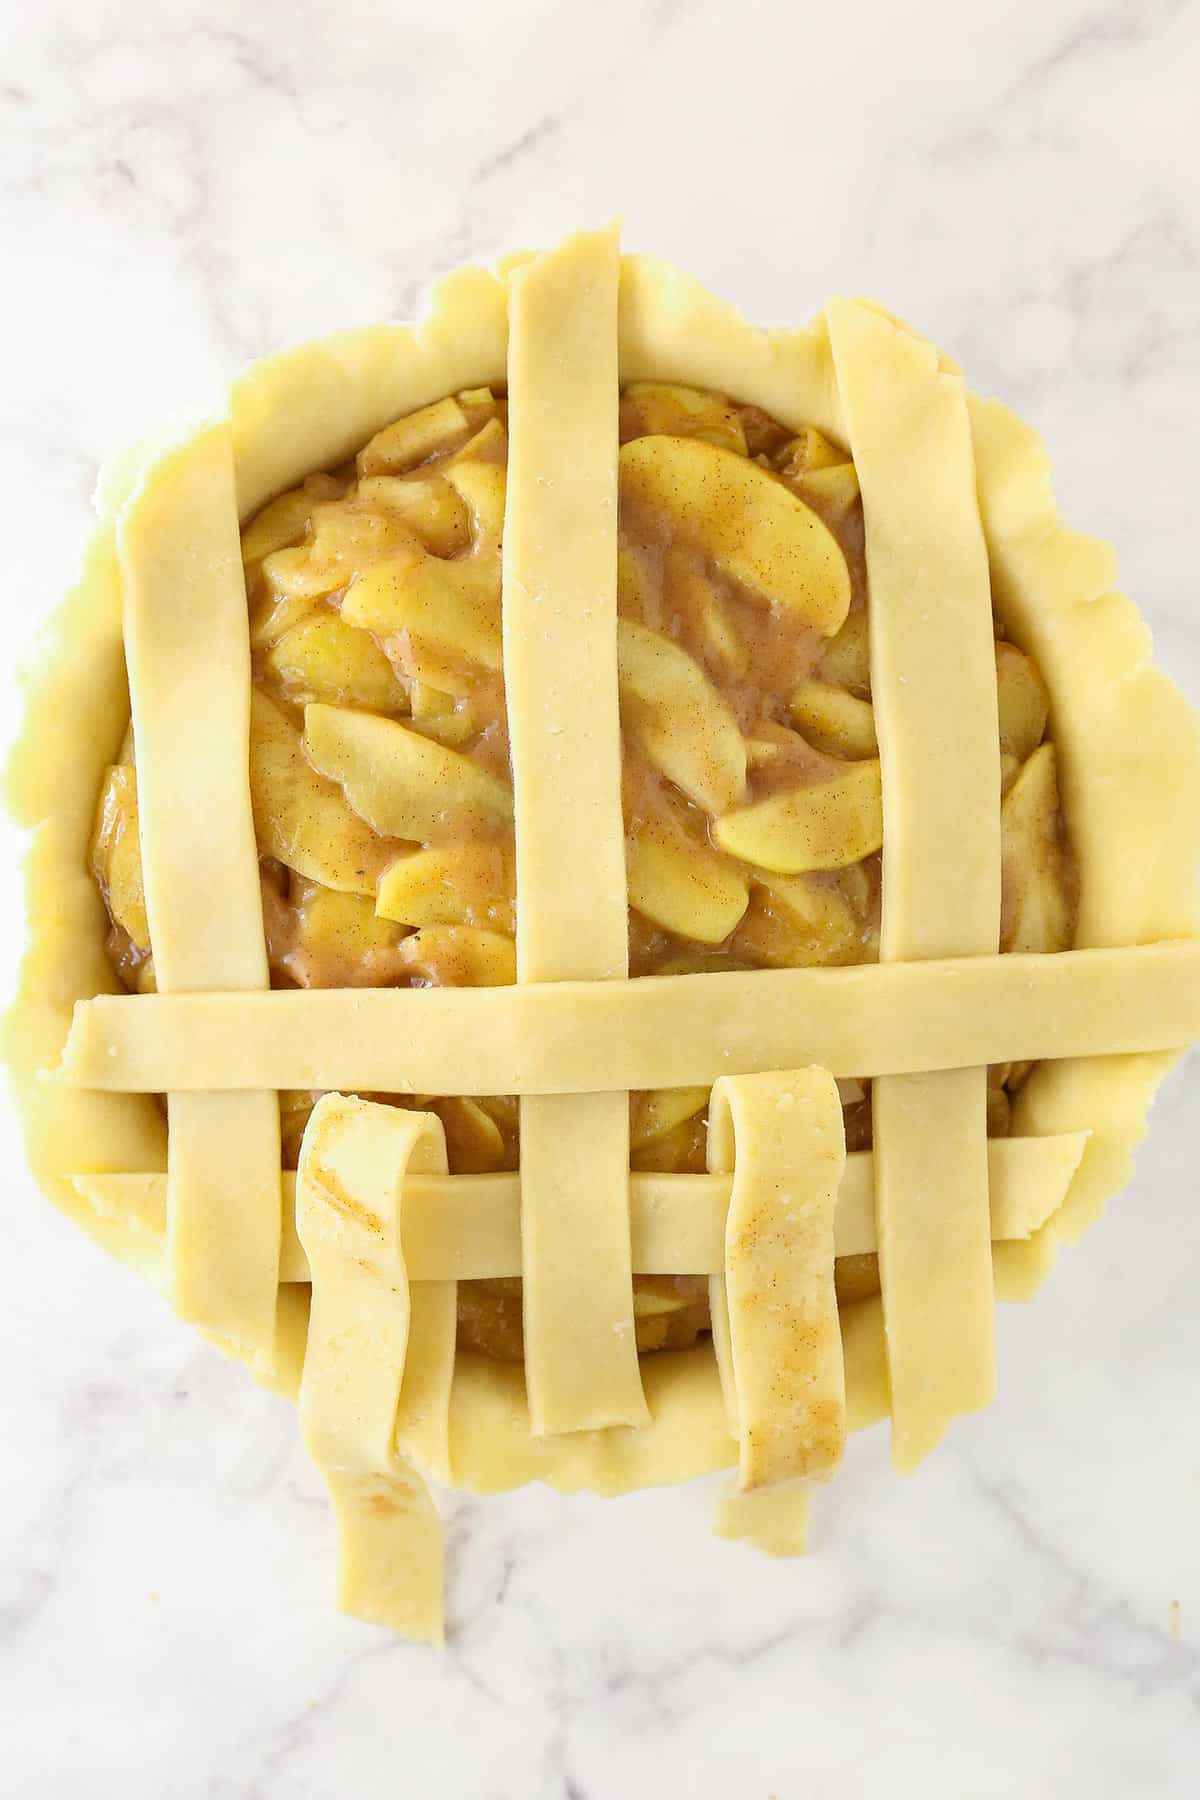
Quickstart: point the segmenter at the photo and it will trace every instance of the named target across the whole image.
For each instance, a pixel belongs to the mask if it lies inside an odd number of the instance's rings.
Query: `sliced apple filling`
[[[679,384],[638,382],[623,391],[620,413],[617,645],[632,975],[849,964],[877,957],[882,829],[881,772],[871,691],[863,517],[857,475],[847,453],[810,426],[793,433],[756,408]],[[242,532],[254,671],[249,769],[272,981],[276,986],[499,985],[515,980],[515,867],[501,634],[501,564],[507,456],[506,401],[479,388],[437,401],[385,427],[344,467],[316,475],[266,505]],[[1003,949],[1056,950],[1072,942],[1075,874],[1060,809],[1046,687],[1030,657],[998,633],[996,651],[1002,769]],[[141,873],[134,750],[128,740],[102,787],[93,842],[93,868],[110,917],[110,959],[127,987],[151,992],[154,973]],[[636,1170],[702,1171],[709,1094],[700,1088],[631,1095],[631,1162]],[[514,1099],[419,1096],[394,1103],[435,1109],[443,1121],[452,1171],[477,1174],[518,1167],[518,1110]],[[685,1345],[708,1326],[705,1280],[636,1277],[637,1343],[644,1350]],[[521,1355],[520,1282],[462,1283],[459,1341],[496,1357]],[[989,1073],[989,1130],[1007,1131],[1010,1098],[1029,1068],[1004,1064]],[[846,1081],[842,1098],[850,1149],[870,1145],[870,1087]],[[293,1166],[315,1093],[280,1095],[284,1156]],[[838,1265],[844,1299],[877,1286],[873,1257]]]

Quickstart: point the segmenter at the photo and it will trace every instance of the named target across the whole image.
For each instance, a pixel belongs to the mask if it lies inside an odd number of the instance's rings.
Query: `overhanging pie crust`
[[[311,1085],[455,1091],[385,1067],[399,1027],[435,1061],[469,1063],[476,1026],[566,1032],[577,1068],[564,1093],[530,1044],[526,1076],[477,1090],[522,1092],[531,1185],[496,1186],[495,1272],[511,1273],[515,1246],[533,1307],[534,1436],[520,1368],[453,1351],[454,1230],[415,1277],[405,1227],[418,1189],[392,1187],[398,1213],[386,1277],[399,1296],[391,1368],[400,1431],[365,1445],[339,1439],[320,1358],[310,1358],[304,1390],[305,1429],[329,1478],[383,1481],[386,1506],[343,1520],[345,1598],[424,1637],[440,1632],[440,1582],[400,1579],[414,1544],[431,1543],[424,1491],[409,1469],[486,1492],[534,1479],[609,1493],[681,1478],[738,1460],[738,1350],[747,1333],[746,1296],[774,1278],[797,1309],[810,1304],[834,1435],[893,1410],[897,1462],[910,1464],[991,1387],[991,1275],[1001,1296],[1025,1296],[1127,1175],[1156,1082],[1200,1024],[1194,876],[1200,787],[1194,714],[1150,661],[1149,634],[1113,584],[1111,552],[1059,526],[1039,439],[1002,407],[966,394],[954,366],[875,306],[840,300],[802,331],[760,332],[661,261],[619,255],[611,233],[441,283],[423,324],[350,333],[258,363],[233,385],[228,415],[123,460],[107,474],[81,584],[56,620],[11,776],[15,811],[36,830],[29,866],[31,944],[7,1041],[35,1173],[52,1197],[113,1253],[165,1278],[180,1310],[284,1392],[299,1392],[308,1309],[304,1256],[331,1308],[347,1304],[349,1270],[317,1202],[295,1202],[303,1253],[282,1203],[271,1063],[254,1061],[278,1017],[317,1035]],[[775,1169],[814,1170],[820,1077],[756,1061],[747,1044],[793,1042],[792,1004],[823,995],[832,1073],[883,1074],[882,1123],[873,1161],[885,1298],[842,1308],[843,1399],[829,1333],[832,1261],[847,1192],[790,1236],[768,1204],[752,1244],[730,1236],[714,1269],[713,1232],[729,1203],[721,1148],[696,1213],[698,1267],[738,1297],[714,1307],[719,1346],[637,1360],[620,1334],[648,1185],[635,1179],[629,1234],[624,1093],[612,1102],[613,1059],[652,1068],[664,1027],[636,1023],[623,975],[615,925],[578,967],[538,830],[572,830],[569,791],[593,794],[594,821],[613,816],[612,659],[603,638],[614,612],[616,382],[651,379],[693,383],[759,406],[793,430],[812,424],[855,457],[864,489],[887,841],[915,848],[888,863],[882,967],[679,979],[660,1016],[679,1033],[662,1054],[671,1075],[698,1040],[727,1051],[728,1101],[750,1119],[764,1078],[788,1120]],[[519,979],[546,992],[285,995],[266,992],[244,774],[247,680],[244,597],[232,572],[238,521],[312,471],[335,466],[391,420],[457,390],[508,381],[513,442],[505,549],[510,697],[527,680],[514,756],[521,883]],[[1034,656],[1049,687],[1062,790],[1081,877],[1076,955],[996,959],[998,854],[988,588],[1009,639]],[[141,757],[157,746],[142,825],[147,895],[163,997],[114,999],[101,903],[86,867],[96,791],[127,725],[126,653]],[[1020,1090],[1009,1144],[986,1148],[980,1100],[993,1027],[1012,1055],[1044,1057]],[[804,1534],[796,1489],[765,1486],[724,1514],[724,1526],[794,1549]],[[937,1045],[928,1062],[878,1059],[889,994],[913,1006]],[[216,825],[203,869],[181,862],[169,800],[179,790],[204,798]],[[564,1312],[557,1282],[585,1225],[596,1279],[587,1316]],[[997,1238],[997,1161],[1028,1159],[1033,1200]],[[951,989],[966,1008],[963,1072],[925,1012]],[[546,720],[564,727],[573,785],[538,787]],[[550,1202],[557,1177],[588,1174],[589,1216],[558,1215]],[[819,1472],[828,1429],[793,1444],[788,1472]],[[949,1387],[929,1383],[949,1344],[965,1347]],[[153,1093],[171,1066],[171,1148]],[[569,460],[579,483],[546,486],[544,459]],[[861,1041],[836,998],[867,995]],[[378,1082],[327,1062],[341,1052],[369,1060]],[[520,627],[525,604],[554,623],[543,641]],[[418,1533],[396,1545],[376,1532],[383,1516]],[[929,715],[958,760],[929,755]],[[538,704],[561,681],[562,717]],[[139,1069],[140,1019],[156,1048]],[[190,746],[207,745],[202,790]],[[937,1224],[955,1220],[954,1257]],[[442,1204],[465,1197],[446,1176]]]

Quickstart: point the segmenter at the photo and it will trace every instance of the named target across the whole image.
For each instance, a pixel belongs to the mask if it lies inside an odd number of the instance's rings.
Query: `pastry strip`
[[[299,1404],[303,1440],[328,1485],[338,1531],[339,1603],[344,1610],[426,1642],[442,1642],[442,1536],[434,1503],[419,1469],[403,1455],[405,1428],[421,1417],[423,1397],[410,1394],[409,1352],[419,1325],[410,1297],[401,1241],[404,1182],[408,1170],[446,1173],[443,1129],[434,1115],[406,1112],[331,1093],[318,1102],[304,1136],[296,1182],[296,1225],[312,1274],[312,1302]],[[412,1365],[421,1380],[440,1359],[430,1357],[428,1306],[424,1342]],[[452,1283],[449,1290],[449,1356],[453,1356],[454,1308]],[[441,1283],[430,1297],[435,1315],[443,1292]]]
[[[719,1493],[713,1515],[713,1531],[715,1536],[749,1543],[771,1556],[794,1557],[806,1554],[808,1538],[809,1490],[800,1483],[744,1490],[729,1482]]]
[[[846,1429],[845,1384],[834,1273],[834,1215],[845,1159],[841,1104],[834,1079],[821,1069],[725,1078],[714,1085],[709,1118],[709,1164],[714,1171],[732,1172],[723,1272],[709,1283],[713,1336],[733,1434],[739,1442],[738,1484],[743,1491],[777,1487],[809,1475],[827,1476],[843,1457]]]
[[[489,989],[315,990],[216,995],[102,996],[78,1003],[57,1079],[82,1087],[138,1092],[262,1086],[469,1095],[590,1092],[600,1077],[620,1090],[710,1084],[722,1074],[777,1070],[817,1061],[837,1077],[911,1073],[1007,1061],[1124,1054],[1179,1048],[1200,1035],[1200,940],[1189,939],[1140,947],[851,967],[672,976],[619,983],[565,983]]]
[[[880,957],[885,962],[998,953],[1000,917],[1000,781],[995,663],[987,554],[978,508],[968,413],[962,381],[940,369],[936,351],[861,302],[833,301],[826,311],[852,455],[862,488],[868,565],[872,693],[883,775],[884,839]],[[893,1457],[897,1469],[910,1470],[940,1441],[951,1418],[988,1404],[995,1384],[993,1280],[987,1193],[986,1068],[978,1065],[876,1080],[872,1096],[880,1269],[892,1391]]]
[[[215,424],[150,466],[120,515],[117,538],[124,602],[125,644],[138,764],[138,797],[144,885],[157,984],[161,992],[268,988],[257,858],[247,774],[250,656],[229,427]],[[270,1365],[274,1332],[280,1222],[279,1131],[276,1095],[260,1086],[255,1091],[169,1094],[167,1255],[171,1296],[176,1311],[260,1367]],[[203,820],[203,847],[197,839],[197,820]]]
[[[520,1274],[520,1177],[514,1174],[432,1176],[411,1173],[406,1177],[402,1226],[403,1256],[412,1283],[512,1277]],[[639,1172],[631,1176],[631,1236],[633,1269],[639,1274],[717,1274],[724,1269],[725,1223],[732,1180],[728,1174],[687,1175]],[[988,1141],[989,1187],[993,1241],[1021,1242],[1041,1227],[1061,1206],[1089,1139],[1086,1131],[1051,1137]],[[161,1261],[166,1219],[166,1175],[154,1173],[75,1175],[72,1185],[100,1219],[123,1219],[139,1243],[148,1273]],[[838,1256],[869,1254],[876,1249],[873,1162],[870,1151],[847,1155],[835,1216],[835,1251]],[[309,1280],[308,1266],[293,1223],[296,1176],[284,1172],[280,1279],[287,1284]]]
[[[503,560],[504,664],[516,825],[518,982],[527,984],[576,979],[623,982],[629,970],[616,656],[617,363],[616,318],[619,255],[616,231],[580,234],[514,272],[511,281],[509,375],[510,448]],[[646,1421],[632,1310],[628,1184],[629,1130],[626,1094],[609,1091],[523,1096],[520,1110],[525,1370],[533,1430],[540,1434]]]

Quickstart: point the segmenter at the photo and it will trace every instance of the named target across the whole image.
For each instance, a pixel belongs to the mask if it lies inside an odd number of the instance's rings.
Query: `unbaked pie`
[[[1112,553],[1058,525],[1041,444],[1013,415],[968,393],[949,360],[872,304],[836,300],[805,330],[760,332],[659,260],[621,256],[611,231],[444,280],[421,324],[353,332],[255,364],[234,383],[227,415],[114,463],[100,486],[101,521],[37,683],[12,785],[30,825],[30,949],[8,1043],[38,1179],[95,1238],[163,1286],[180,1315],[297,1402],[338,1516],[343,1605],[420,1638],[441,1637],[442,1547],[428,1479],[488,1492],[533,1480],[613,1494],[737,1463],[717,1528],[783,1554],[804,1548],[806,1483],[834,1472],[848,1430],[890,1413],[896,1467],[909,1470],[993,1390],[993,1298],[1024,1298],[1125,1177],[1157,1081],[1200,1024],[1195,716],[1150,660],[1146,630],[1113,587]]]

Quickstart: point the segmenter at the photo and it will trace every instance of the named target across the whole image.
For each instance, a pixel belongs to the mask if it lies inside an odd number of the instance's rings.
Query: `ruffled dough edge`
[[[1171,680],[1153,665],[1150,633],[1132,603],[1114,591],[1115,556],[1107,546],[1061,525],[1052,494],[1049,458],[1038,435],[1001,404],[969,396],[978,490],[996,607],[1010,638],[1037,658],[1050,689],[1065,806],[1082,870],[1079,946],[1154,942],[1197,931],[1195,874],[1200,828],[1200,737],[1195,714]],[[134,1226],[92,1210],[67,1175],[165,1169],[166,1123],[150,1097],[81,1091],[39,1079],[58,1063],[76,1000],[119,989],[104,952],[105,916],[87,861],[98,785],[129,719],[115,535],[119,514],[149,466],[206,421],[190,420],[117,459],[102,474],[78,583],[49,623],[30,666],[26,720],[7,769],[8,806],[33,835],[25,868],[29,942],[4,1035],[5,1056],[34,1176],[49,1198],[112,1255],[149,1275],[160,1265]],[[320,339],[251,364],[232,384],[228,402],[241,519],[313,471],[340,461],[390,420],[459,388],[505,382],[508,274],[528,258],[517,252],[493,271],[465,268],[436,285],[416,326],[376,325]],[[610,1494],[682,1480],[735,1462],[713,1352],[706,1346],[642,1359],[652,1424],[536,1440],[529,1433],[522,1369],[460,1354],[451,1397],[448,1463],[431,1475],[482,1493],[533,1482]],[[673,380],[722,390],[796,428],[810,423],[843,446],[847,439],[824,316],[799,329],[760,329],[665,260],[636,254],[622,259],[619,317],[621,380]],[[995,1245],[997,1293],[1026,1299],[1049,1270],[1060,1244],[1075,1241],[1128,1177],[1155,1089],[1175,1057],[1142,1055],[1043,1063],[1027,1081],[1015,1109],[1014,1131],[1032,1136],[1086,1129],[1093,1135],[1063,1207],[1029,1242]],[[877,1298],[843,1309],[849,1428],[858,1429],[889,1412],[881,1309]],[[278,1358],[269,1384],[294,1398],[303,1361],[307,1291],[281,1289]]]

